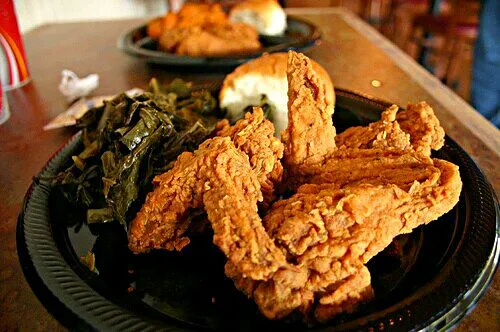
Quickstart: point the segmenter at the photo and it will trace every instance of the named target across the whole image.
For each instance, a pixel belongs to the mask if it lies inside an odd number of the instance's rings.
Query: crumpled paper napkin
[[[76,101],[65,111],[61,113],[46,125],[42,129],[48,130],[76,125],[76,120],[83,116],[89,109],[103,105],[104,100],[113,99],[116,96],[100,96],[89,98],[85,97],[99,85],[99,78],[97,74],[93,74],[81,79],[73,72],[68,70],[63,70],[62,75],[62,79],[59,88],[62,94],[66,96],[68,102]],[[134,88],[124,92],[131,97],[143,93],[143,90],[138,88]]]
[[[65,69],[62,72],[62,77],[61,81],[59,85],[59,91],[67,98],[68,102],[72,102],[82,97],[86,97],[94,90],[98,87],[99,83],[99,76],[96,74],[92,74],[87,76],[83,78],[79,78],[75,73],[69,70]]]

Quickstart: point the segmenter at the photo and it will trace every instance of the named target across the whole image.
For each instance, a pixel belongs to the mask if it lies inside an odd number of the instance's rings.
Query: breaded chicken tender
[[[257,281],[243,277],[231,263],[226,266],[226,274],[234,280],[235,286],[254,299],[264,315],[272,319],[281,318],[298,309],[308,317],[312,312],[317,320],[325,321],[342,312],[352,312],[358,304],[369,299],[373,294],[370,284],[370,275],[365,265],[370,259],[389,245],[397,235],[410,232],[419,225],[426,224],[447,212],[458,202],[462,184],[457,167],[449,162],[430,158],[430,151],[443,145],[444,133],[430,107],[424,103],[409,106],[406,111],[398,112],[396,105],[389,108],[381,115],[381,120],[364,127],[351,128],[336,137],[331,122],[331,113],[323,102],[320,83],[314,80],[315,75],[308,59],[290,51],[288,72],[289,90],[289,125],[282,137],[285,145],[284,159],[288,188],[298,188],[297,193],[290,198],[276,202],[263,220],[266,230],[285,255],[289,264],[279,269],[267,281]]]
[[[136,254],[155,248],[171,250],[175,249],[179,250],[189,243],[189,239],[182,236],[188,227],[186,217],[191,208],[205,208],[214,231],[214,242],[222,251],[241,274],[255,280],[264,279],[286,263],[283,253],[278,250],[263,228],[258,212],[257,202],[262,200],[259,181],[252,170],[247,156],[236,148],[229,137],[217,137],[206,141],[193,153],[186,152],[180,155],[173,168],[168,172],[156,177],[154,181],[157,187],[148,195],[145,203],[131,224],[129,235],[129,248]]]
[[[331,122],[332,110],[325,113],[321,109],[329,110],[323,103],[323,95],[320,91],[321,84],[311,84],[309,77],[317,77],[308,58],[290,51],[289,56],[288,78],[290,98],[296,98],[301,101],[289,100],[289,126],[282,135],[285,147],[284,154],[287,188],[295,189],[302,184],[311,183],[367,181],[371,178],[385,179],[385,183],[408,181],[414,177],[406,175],[415,171],[415,175],[421,172],[427,173],[426,168],[432,167],[431,149],[440,149],[444,142],[444,132],[431,107],[424,102],[408,106],[407,110],[399,112],[399,108],[395,104],[383,112],[380,120],[365,127],[352,127],[337,136]],[[303,63],[302,70],[298,64]]]
[[[286,157],[284,163],[286,170],[293,176],[296,169],[323,161],[326,156],[335,148],[335,128],[332,123],[332,117],[334,110],[334,106],[328,98],[326,91],[328,87],[320,78],[313,69],[311,61],[304,54],[289,53],[287,65],[288,89],[288,128],[281,135]]]
[[[382,112],[381,120],[364,127],[354,127],[337,136],[332,123],[333,106],[325,96],[325,85],[314,71],[308,57],[289,51],[288,66],[288,129],[282,133],[283,144],[273,137],[274,127],[264,116],[261,109],[256,108],[233,126],[224,120],[217,125],[217,137],[206,141],[193,153],[182,153],[170,171],[155,178],[156,189],[149,194],[144,205],[132,223],[129,235],[129,247],[135,254],[154,248],[181,249],[190,242],[185,233],[190,222],[188,216],[190,208],[205,209],[214,232],[214,242],[227,257],[225,272],[237,288],[254,300],[262,314],[270,319],[280,319],[296,311],[301,312],[306,318],[327,321],[339,313],[355,311],[358,305],[374,296],[370,273],[365,264],[390,244],[394,238],[435,220],[452,209],[459,200],[462,183],[457,165],[431,157],[431,150],[441,148],[444,143],[444,132],[432,109],[425,103],[410,105],[402,112],[395,105]],[[280,181],[294,192],[291,197],[274,202],[269,209]],[[266,215],[261,218],[258,213],[258,202],[264,202]],[[282,155],[285,167],[283,181]]]
[[[414,151],[430,157],[431,150],[438,150],[444,145],[444,131],[440,124],[431,107],[425,101],[417,104],[409,104],[406,110],[400,111],[396,105],[393,105],[383,112],[380,120],[365,127],[353,127],[349,128],[335,138],[338,147],[366,149],[387,149],[391,148],[404,151]]]
[[[346,185],[339,189],[336,184],[304,185],[291,198],[275,203],[263,221],[268,234],[285,254],[288,262],[296,271],[285,266],[275,272],[268,281],[253,281],[229,271],[237,287],[254,298],[264,316],[274,319],[284,317],[293,311],[312,312],[318,320],[324,321],[341,312],[352,312],[360,302],[368,300],[372,295],[369,272],[364,265],[373,257],[388,246],[397,235],[410,232],[416,227],[434,220],[451,209],[458,201],[462,183],[456,166],[446,161],[436,161],[436,172],[420,182],[415,182],[411,188],[404,190],[393,184],[378,185],[366,184]],[[316,298],[320,300],[316,303],[312,302]]]
[[[261,187],[264,200],[263,207],[267,208],[270,202],[274,201],[275,195],[275,186],[281,181],[283,172],[283,167],[280,160],[283,156],[283,145],[279,139],[274,136],[274,127],[272,123],[264,117],[264,114],[261,108],[255,107],[252,113],[247,113],[244,119],[238,120],[234,126],[230,126],[226,119],[219,122],[217,136],[226,136],[230,137],[236,147],[246,154],[249,158],[252,169],[256,174]]]

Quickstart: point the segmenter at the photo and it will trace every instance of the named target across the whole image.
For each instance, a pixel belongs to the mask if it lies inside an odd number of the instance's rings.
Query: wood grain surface
[[[42,306],[25,280],[17,257],[15,233],[17,219],[24,195],[33,177],[56,150],[76,132],[71,128],[43,132],[42,127],[68,106],[58,90],[61,70],[71,69],[81,76],[96,73],[100,75],[100,86],[92,95],[109,95],[135,87],[145,87],[150,78],[157,77],[163,82],[179,76],[198,83],[206,83],[223,80],[224,73],[194,72],[188,69],[168,68],[147,64],[141,60],[129,57],[116,48],[117,37],[127,29],[141,23],[140,19],[123,21],[54,24],[43,26],[27,34],[24,38],[32,77],[32,83],[8,93],[8,97],[12,115],[10,120],[0,127],[0,196],[3,200],[0,215],[0,330],[43,331],[54,331],[65,330]],[[345,11],[312,10],[299,12],[296,8],[293,12],[321,27],[323,37],[320,44],[307,54],[324,66],[330,74],[336,86],[354,90],[400,104],[425,100],[433,106],[447,133],[453,138],[475,159],[489,179],[498,195],[500,188],[500,175],[497,167],[500,163],[500,151],[495,147],[500,137],[499,131],[486,123],[466,104],[455,96],[444,95],[438,83],[431,89],[426,88],[422,72],[408,67],[408,59],[395,57],[386,41],[372,31],[364,30],[359,20]],[[497,275],[489,290],[473,312],[460,323],[456,331],[500,331],[499,304],[500,279]],[[379,80],[382,85],[377,88],[371,85],[372,80]]]

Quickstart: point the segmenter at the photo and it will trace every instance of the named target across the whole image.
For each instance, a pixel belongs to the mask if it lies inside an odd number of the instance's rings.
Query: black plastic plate
[[[116,224],[94,225],[90,228],[82,221],[83,215],[77,211],[67,211],[48,184],[43,182],[33,183],[27,193],[19,219],[17,236],[19,257],[26,277],[36,294],[52,314],[68,327],[91,327],[101,330],[143,331],[164,329],[173,330],[304,330],[374,330],[449,329],[470,311],[484,293],[497,267],[499,250],[499,218],[498,203],[494,193],[484,176],[472,159],[450,138],[446,136],[446,145],[434,155],[457,164],[464,184],[459,203],[450,212],[428,225],[416,229],[413,233],[400,236],[384,251],[368,262],[376,297],[353,314],[344,314],[322,325],[306,325],[294,316],[278,321],[269,321],[259,313],[254,303],[236,290],[223,271],[224,257],[212,243],[210,233],[202,234],[192,239],[192,243],[180,253],[158,252],[135,256],[128,251],[126,234],[122,227]],[[339,132],[350,126],[364,124],[377,119],[388,103],[336,88],[336,108],[334,120]],[[63,169],[81,145],[81,139],[79,133],[47,162],[40,175],[50,176]],[[98,274],[91,272],[80,260],[91,249],[95,254]]]

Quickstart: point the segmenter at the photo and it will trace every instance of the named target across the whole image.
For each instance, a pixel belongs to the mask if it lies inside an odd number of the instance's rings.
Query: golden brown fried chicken
[[[413,178],[407,174],[425,172],[428,167],[432,167],[432,161],[429,157],[431,149],[440,149],[444,141],[444,132],[432,109],[424,102],[408,106],[407,110],[400,112],[395,104],[382,113],[380,120],[365,127],[353,127],[336,136],[331,121],[331,113],[320,110],[329,108],[324,105],[321,93],[314,93],[320,90],[309,83],[307,77],[317,77],[307,57],[290,51],[288,72],[289,90],[289,125],[282,135],[285,146],[284,160],[287,176],[287,188],[294,189],[304,183],[347,183],[355,181],[370,182],[369,178],[380,178],[379,183],[400,183]],[[308,141],[313,141],[317,149],[305,149]],[[323,121],[314,121],[308,119],[326,119]],[[314,86],[323,86],[320,82]],[[330,113],[329,119],[324,118]]]
[[[327,86],[314,71],[310,60],[305,55],[289,51],[287,67],[288,87],[288,128],[281,135],[285,148],[285,167],[292,177],[295,169],[301,167],[320,162],[335,148],[335,128],[332,124],[332,117],[334,110],[333,101],[328,97]]]
[[[431,107],[425,101],[417,104],[409,104],[406,110],[400,111],[395,104],[382,113],[380,120],[365,127],[352,127],[340,134],[336,136],[335,140],[338,147],[366,149],[389,149],[391,148],[406,151],[414,151],[430,157],[431,149],[438,150],[444,145],[444,131],[440,124]]]
[[[283,168],[280,161],[283,156],[283,145],[279,139],[274,136],[274,127],[272,123],[264,117],[264,114],[261,108],[254,107],[253,113],[246,113],[245,118],[236,122],[235,126],[230,126],[228,120],[223,120],[217,125],[219,129],[216,135],[230,137],[236,147],[246,154],[249,158],[252,169],[255,173],[261,186],[262,193],[264,198],[263,203],[265,209],[274,198],[274,187],[282,180]]]
[[[353,127],[349,128],[335,137],[336,145],[339,147],[344,147],[350,149],[383,149],[394,148],[403,151],[408,151],[412,149],[410,141],[410,135],[402,130],[399,124],[395,119],[399,109],[395,104],[384,111],[381,115],[381,120],[372,123],[365,127],[363,126]]]
[[[251,26],[229,22],[226,15],[219,4],[185,4],[178,13],[169,12],[164,17],[153,20],[148,23],[148,35],[153,38],[158,40],[159,48],[164,51],[181,55],[194,56],[219,56],[246,53],[251,53],[261,48],[257,31]]]
[[[219,4],[200,4],[186,3],[178,13],[170,12],[166,13],[165,16],[154,19],[148,22],[147,27],[147,32],[148,36],[154,39],[160,38],[163,33],[168,30],[204,26],[202,25],[213,23],[223,23],[228,21],[228,17]]]
[[[443,132],[431,109],[426,104],[412,105],[400,116],[401,124],[397,120],[397,107],[392,107],[385,111],[381,120],[366,127],[356,127],[339,137],[335,146],[334,130],[324,117],[320,96],[306,78],[316,76],[306,59],[291,52],[289,56],[289,90],[289,126],[284,136],[288,181],[296,187],[303,183],[315,183],[301,186],[290,199],[276,202],[264,219],[266,230],[286,256],[289,265],[282,266],[268,280],[256,281],[244,277],[229,263],[225,272],[235,281],[235,285],[255,300],[263,314],[270,318],[280,318],[295,310],[306,313],[313,309],[317,319],[326,320],[341,312],[354,310],[357,304],[369,298],[372,294],[369,272],[363,264],[390,244],[394,237],[434,220],[451,209],[458,201],[462,185],[457,167],[449,162],[430,158],[430,148],[439,148],[443,141]],[[306,148],[310,140],[318,149]],[[322,143],[321,137],[329,138]],[[313,299],[320,299],[315,305]]]
[[[364,264],[390,244],[397,235],[410,232],[416,227],[434,220],[451,209],[458,201],[462,183],[456,165],[438,159],[435,163],[435,173],[404,190],[393,184],[374,185],[370,184],[349,184],[339,188],[336,184],[304,185],[290,199],[278,201],[264,219],[263,223],[270,236],[286,255],[289,263],[300,271],[296,273],[285,265],[268,280],[251,283],[234,274],[235,284],[255,300],[263,314],[270,318],[281,318],[297,308],[302,311],[315,310],[316,319],[325,320],[340,312],[353,310],[359,302],[367,299],[372,295],[369,273]],[[310,301],[319,298],[316,308]]]
[[[283,134],[288,182],[297,192],[290,198],[276,202],[261,222],[257,210],[257,202],[265,196],[271,196],[274,186],[281,176],[280,160],[283,147],[272,137],[274,130],[258,108],[231,128],[225,121],[219,124],[219,136],[202,144],[196,153],[183,153],[170,171],[156,178],[157,188],[148,195],[146,202],[132,224],[129,236],[129,246],[135,253],[153,248],[180,249],[190,241],[184,235],[188,224],[187,217],[190,208],[205,208],[214,231],[214,242],[228,258],[225,268],[226,275],[234,281],[236,287],[255,300],[261,312],[270,319],[281,318],[297,310],[308,316],[312,314],[322,322],[341,312],[352,312],[357,305],[373,296],[369,271],[364,264],[390,244],[394,237],[434,220],[450,210],[458,201],[462,185],[457,166],[442,160],[430,158],[430,151],[442,146],[444,133],[432,111],[426,104],[410,105],[407,111],[397,113],[397,107],[391,107],[383,113],[381,120],[366,127],[357,127],[336,138],[331,119],[333,109],[326,98],[324,85],[314,72],[307,58],[292,52],[289,56],[289,126]]]
[[[174,249],[180,250],[189,243],[189,239],[182,236],[187,228],[186,218],[190,208],[202,208],[206,210],[214,232],[214,242],[224,253],[230,263],[234,265],[239,273],[254,280],[264,279],[286,263],[283,253],[277,249],[263,228],[257,209],[257,201],[262,200],[260,185],[255,174],[252,170],[247,156],[236,148],[229,137],[216,137],[201,144],[198,150],[193,153],[186,152],[180,155],[173,168],[168,172],[156,177],[154,181],[157,186],[148,196],[145,203],[131,224],[129,235],[129,248],[135,253],[141,253],[153,248]]]
[[[158,235],[160,239],[151,240],[156,244],[146,245],[142,244],[142,248],[164,248],[168,250],[180,250],[188,244],[190,240],[184,235],[190,225],[190,220],[187,216],[191,209],[204,207],[200,200],[189,201],[182,197],[176,199],[176,192],[182,189],[183,193],[177,193],[187,197],[194,194],[194,186],[199,185],[200,176],[198,168],[202,159],[211,157],[206,155],[212,150],[206,149],[202,150],[200,145],[200,151],[193,153],[182,153],[174,166],[177,172],[164,174],[155,178],[154,183],[159,186],[155,193],[150,194],[151,197],[144,206],[149,207],[167,203],[164,197],[169,196],[171,200],[163,217],[160,216],[161,212],[157,211],[153,214],[139,212],[134,223],[141,224],[153,220],[155,216],[159,219],[170,220],[163,224],[161,228],[154,228],[154,231],[162,231]],[[272,123],[264,117],[262,109],[255,107],[253,113],[247,113],[244,119],[238,121],[234,126],[230,126],[227,120],[223,120],[217,125],[218,129],[217,135],[223,137],[229,137],[235,146],[249,158],[251,168],[259,183],[259,191],[255,193],[263,196],[264,201],[259,195],[258,200],[266,209],[274,197],[274,187],[281,179],[283,170],[280,160],[283,154],[283,146],[279,139],[274,137],[274,128]],[[153,239],[156,235],[144,233],[143,237]],[[241,177],[248,177],[246,173],[242,172]]]
[[[410,135],[412,146],[416,152],[420,152],[426,155],[430,156],[431,149],[434,150],[439,150],[444,144],[444,130],[440,125],[438,118],[436,117],[432,108],[426,103],[426,102],[422,102],[417,104],[409,104],[406,110],[398,113],[396,118],[402,130]]]
[[[288,179],[287,184],[289,188],[296,188],[305,183],[315,184],[330,183],[341,187],[347,184],[365,183],[376,184],[395,184],[404,189],[410,188],[414,181],[420,181],[435,173],[435,168],[431,159],[421,154],[414,152],[406,152],[398,150],[366,149],[348,149],[342,148],[334,152],[328,159],[323,162],[298,169],[300,176],[296,176]]]
[[[217,56],[231,55],[251,53],[260,49],[261,47],[256,30],[252,27],[248,25],[228,22],[219,22],[217,23],[207,23],[200,25],[173,28],[164,31],[159,39],[159,47],[164,51],[177,54],[197,57],[202,56],[212,57]]]

